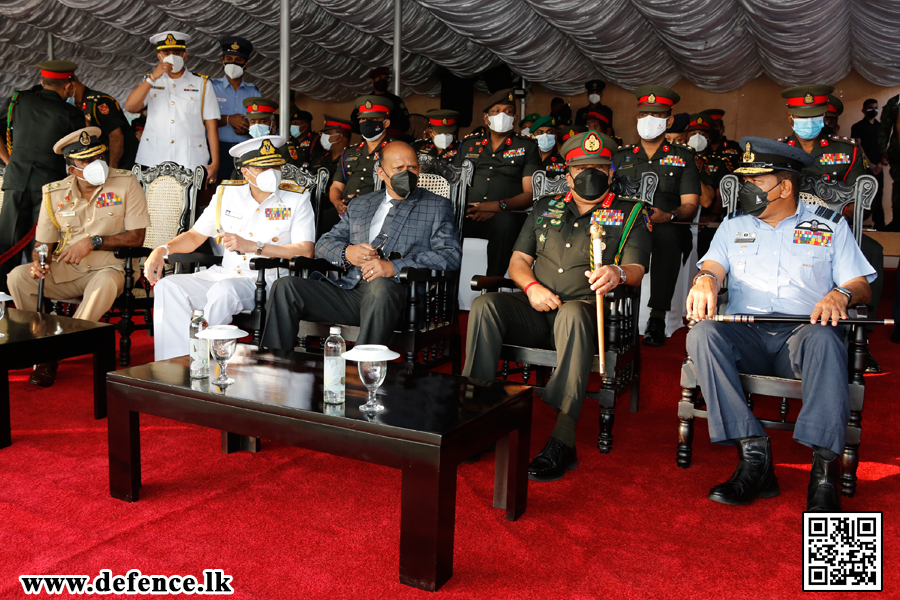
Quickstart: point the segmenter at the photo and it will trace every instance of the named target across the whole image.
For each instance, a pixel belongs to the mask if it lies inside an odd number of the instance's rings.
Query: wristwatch
[[[625,284],[627,280],[627,275],[625,271],[621,266],[617,265],[612,265],[614,266],[619,270],[620,276],[620,280],[617,285],[620,285]]]
[[[265,243],[257,240],[256,245],[256,254],[261,256]]]
[[[848,306],[852,301],[852,293],[849,289],[838,286],[835,286],[832,291],[836,291],[846,296],[848,300]]]
[[[674,221],[677,219],[677,215],[675,212],[671,212],[673,213],[670,213],[670,222]]]
[[[103,238],[99,236],[92,236],[91,241],[93,248],[94,251],[99,251],[102,246],[103,242]]]
[[[500,200],[499,203],[499,207],[501,211],[507,210],[507,204],[502,200]]]

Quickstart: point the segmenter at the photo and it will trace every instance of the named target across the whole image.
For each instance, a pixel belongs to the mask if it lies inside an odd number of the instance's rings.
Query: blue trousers
[[[804,445],[825,447],[839,454],[843,453],[845,429],[849,418],[848,359],[842,336],[843,327],[787,324],[744,324],[701,321],[687,335],[687,350],[693,360],[701,390],[707,405],[710,438],[713,442],[724,443],[741,438],[765,436],[764,430],[747,405],[738,373],[801,379],[802,407],[796,421],[793,438]]]

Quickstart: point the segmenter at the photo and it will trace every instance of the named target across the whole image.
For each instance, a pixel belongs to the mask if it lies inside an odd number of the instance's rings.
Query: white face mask
[[[323,134],[320,137],[320,142],[324,150],[329,151],[333,144],[330,138],[332,136]]]
[[[255,186],[262,191],[268,193],[273,193],[277,190],[281,183],[282,175],[280,168],[272,168],[265,171],[256,176],[256,182]]]
[[[163,62],[169,63],[173,66],[172,73],[178,73],[183,69],[184,65],[184,60],[181,56],[170,54],[163,59]]]
[[[512,116],[505,113],[500,113],[488,117],[490,129],[497,133],[506,133],[512,130],[515,118]]]
[[[73,167],[77,170],[81,170],[84,176],[83,178],[79,177],[79,178],[94,186],[98,186],[104,184],[106,181],[108,176],[109,168],[106,162],[101,159],[99,159],[86,166],[83,170],[76,167]]]
[[[530,136],[531,134],[530,127],[525,127],[521,129],[520,134],[523,136]]]
[[[706,137],[699,133],[695,133],[689,138],[688,145],[698,152],[702,152],[706,149],[708,145],[708,141]]]
[[[435,134],[433,140],[435,145],[440,149],[446,149],[452,144],[453,140],[453,134],[447,133],[440,134]]]
[[[554,134],[540,134],[536,136],[536,138],[539,147],[542,152],[550,152],[554,148],[556,144],[556,140]]]
[[[641,138],[645,140],[651,140],[656,138],[663,134],[666,128],[667,118],[656,117],[652,116],[646,116],[639,119],[637,125],[637,130]]]
[[[601,96],[598,94],[593,93],[595,94],[590,94],[588,95],[588,99],[591,104],[598,104],[601,100]]]
[[[244,71],[243,67],[239,65],[233,63],[229,63],[224,66],[224,71],[227,76],[231,79],[240,79]]]

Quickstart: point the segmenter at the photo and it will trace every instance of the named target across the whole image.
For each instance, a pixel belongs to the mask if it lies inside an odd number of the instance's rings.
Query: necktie
[[[390,228],[390,227],[395,215],[395,210],[399,201],[400,200],[392,199],[389,201],[391,205],[382,225],[381,229],[379,233],[372,242],[372,246],[378,249],[380,249],[386,241]]]

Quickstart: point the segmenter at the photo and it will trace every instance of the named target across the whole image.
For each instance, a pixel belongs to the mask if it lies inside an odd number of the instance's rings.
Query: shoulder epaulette
[[[838,223],[841,218],[839,214],[826,207],[818,206],[815,211],[815,214],[820,217],[833,221],[834,223]]]
[[[130,175],[133,173],[129,170],[121,169],[116,169],[112,171],[111,170],[110,174],[120,176]]]
[[[835,135],[837,134],[833,134],[828,136],[831,140],[847,143],[852,145],[856,145],[856,141],[852,138],[841,136]]]
[[[303,193],[306,188],[293,183],[288,182],[284,182],[279,185],[279,189],[296,193]]]
[[[784,143],[787,138],[788,137],[780,137],[782,138],[777,138],[777,140],[776,141]]]
[[[204,79],[209,79],[209,76],[198,73],[191,71],[191,73],[195,75]]]
[[[44,193],[55,191],[61,188],[64,180],[60,180],[62,181],[57,181],[46,184],[43,188]]]
[[[219,184],[222,185],[244,185],[248,183],[248,181],[244,180],[224,180]]]
[[[633,144],[628,144],[630,145],[621,146],[617,149],[620,150],[629,150],[635,147],[637,145]]]

